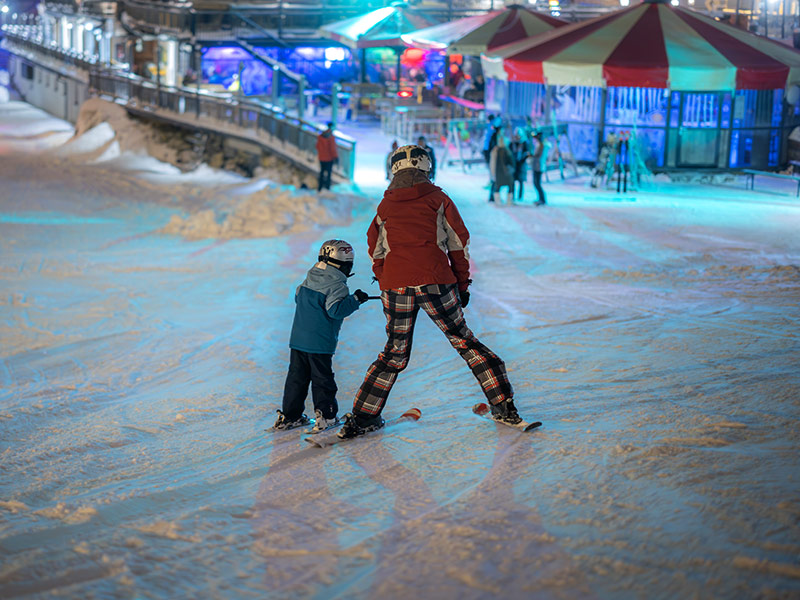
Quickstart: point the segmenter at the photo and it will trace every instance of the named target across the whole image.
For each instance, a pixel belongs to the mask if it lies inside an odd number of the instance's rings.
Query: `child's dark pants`
[[[311,386],[313,404],[315,410],[320,410],[325,418],[332,419],[338,413],[338,406],[336,398],[337,389],[332,368],[332,354],[314,354],[291,349],[290,364],[285,383],[282,410],[287,420],[292,421],[298,419],[303,413],[310,382]]]

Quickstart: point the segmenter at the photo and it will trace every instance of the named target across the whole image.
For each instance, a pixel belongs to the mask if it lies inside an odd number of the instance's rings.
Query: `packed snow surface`
[[[562,182],[551,172],[546,208],[486,203],[486,170],[442,166],[436,181],[454,198],[472,234],[473,295],[465,316],[475,334],[506,361],[522,416],[545,422],[542,429],[527,435],[471,415],[470,407],[483,398],[467,367],[427,318],[419,319],[410,366],[399,378],[384,412],[388,421],[415,405],[423,418],[321,451],[302,442],[300,431],[270,432],[286,373],[294,291],[326,238],[344,238],[356,246],[356,273],[349,286],[374,293],[364,234],[384,185],[382,163],[390,143],[373,127],[349,126],[359,145],[356,185],[320,195],[206,169],[184,174],[158,169],[154,158],[125,147],[112,119],[98,119],[78,132],[22,103],[0,105],[0,598],[454,598],[798,598],[800,588],[800,199],[765,180],[747,193],[742,181],[716,187],[656,181],[626,196],[587,187],[585,178]],[[345,321],[334,360],[342,414],[385,338],[381,306],[373,300]]]

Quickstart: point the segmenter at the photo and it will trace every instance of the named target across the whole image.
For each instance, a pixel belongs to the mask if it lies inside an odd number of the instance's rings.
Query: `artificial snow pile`
[[[201,175],[210,168],[215,172],[222,170],[230,174],[249,175],[276,183],[295,187],[310,186],[316,183],[314,176],[299,170],[276,156],[265,155],[253,166],[253,157],[242,152],[225,148],[221,137],[206,133],[186,131],[180,128],[145,122],[130,116],[123,106],[97,98],[90,98],[82,105],[72,138],[54,153],[58,156],[74,158],[83,162],[103,163],[124,170],[147,171],[172,175]]]
[[[306,231],[316,226],[344,225],[349,223],[352,210],[363,199],[347,194],[335,195],[330,193],[316,194],[299,192],[283,188],[267,187],[237,201],[231,210],[223,212],[218,209],[208,208],[188,216],[173,215],[167,225],[161,229],[162,233],[181,235],[189,239],[219,238],[223,239],[269,237]]]
[[[352,194],[313,193],[300,187],[315,183],[313,176],[302,174],[274,156],[265,156],[256,170],[256,179],[247,180],[231,172],[203,164],[197,164],[191,172],[185,173],[177,165],[187,163],[186,150],[180,150],[185,134],[178,130],[148,125],[130,117],[122,106],[92,97],[83,104],[71,138],[51,151],[54,156],[65,161],[134,173],[151,183],[150,192],[160,191],[162,196],[173,197],[186,196],[186,184],[194,184],[191,202],[181,202],[181,212],[172,215],[160,232],[167,234],[180,235],[190,240],[270,237],[303,231],[316,227],[349,223],[353,209],[364,199]],[[227,166],[221,152],[215,152],[211,161],[218,167]],[[132,185],[118,179],[119,190]]]

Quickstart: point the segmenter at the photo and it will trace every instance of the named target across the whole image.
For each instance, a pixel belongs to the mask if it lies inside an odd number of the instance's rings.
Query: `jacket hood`
[[[321,290],[330,285],[348,280],[344,273],[337,268],[322,262],[319,262],[308,271],[305,283],[309,287],[316,290]]]
[[[437,192],[442,192],[439,187],[429,182],[424,183],[420,183],[411,187],[406,187],[387,190],[384,194],[384,200],[393,201],[408,201],[417,199],[431,194]]]
[[[388,190],[393,190],[399,188],[405,188],[414,186],[421,183],[430,183],[429,177],[424,171],[414,168],[407,168],[399,171],[395,174],[387,189]]]

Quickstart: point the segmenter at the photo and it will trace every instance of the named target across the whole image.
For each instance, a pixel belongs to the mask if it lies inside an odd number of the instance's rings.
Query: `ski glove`
[[[459,295],[462,308],[466,308],[469,302],[470,296],[470,292],[466,290],[462,291],[459,291]]]
[[[358,289],[354,291],[353,295],[359,303],[359,304],[363,304],[365,302],[369,299],[368,294],[361,290],[362,289]]]

